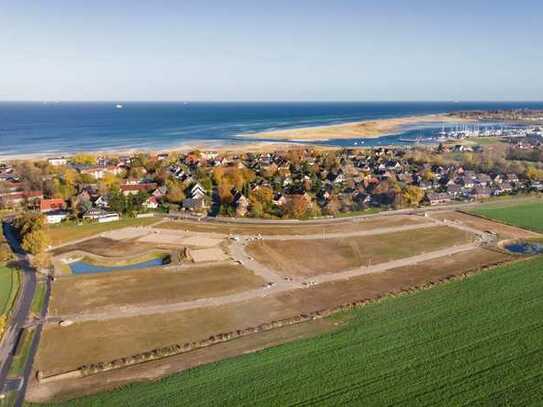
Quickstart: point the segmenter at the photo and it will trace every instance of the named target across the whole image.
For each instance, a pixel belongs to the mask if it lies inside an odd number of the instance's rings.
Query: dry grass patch
[[[102,321],[81,322],[64,328],[54,325],[48,325],[45,329],[35,365],[37,369],[48,375],[59,373],[75,369],[83,365],[125,357],[176,343],[197,341],[215,334],[255,326],[271,320],[281,319],[297,313],[297,309],[290,309],[281,302],[273,298],[253,300],[250,304],[245,302],[216,307],[211,307],[189,310],[180,312],[141,316]]]
[[[143,304],[147,305],[189,301],[201,298],[219,296],[231,294],[262,286],[264,282],[261,278],[239,265],[227,264],[219,264],[202,267],[196,266],[186,266],[176,270],[156,269],[137,270],[118,272],[102,273],[80,276],[72,276],[58,279],[54,282],[50,307],[50,315],[58,315],[103,312],[123,306]]]
[[[62,254],[74,251],[81,251],[90,253],[105,257],[116,257],[136,255],[140,254],[156,248],[157,246],[155,245],[143,243],[131,240],[117,240],[99,237],[75,244],[61,247],[52,251],[52,255],[56,256]]]
[[[132,226],[130,227],[141,226],[148,226],[159,221],[159,219],[151,217],[152,218],[127,218],[119,221],[106,223],[84,223],[80,225],[71,223],[67,224],[53,225],[49,227],[49,231],[48,233],[53,247],[57,245],[66,243],[72,241],[89,237],[105,232]]]
[[[258,241],[251,243],[248,247],[248,252],[258,261],[272,268],[283,275],[293,277],[298,276],[305,277],[345,270],[362,266],[372,265],[436,250],[454,245],[466,243],[472,241],[474,235],[456,229],[442,226],[380,235],[317,240],[288,240]]]
[[[527,238],[539,236],[537,233],[485,219],[462,212],[452,211],[448,212],[442,212],[430,215],[435,219],[459,222],[473,228],[484,231],[491,231],[497,234],[501,239],[522,238]]]
[[[326,223],[314,223],[304,222],[277,224],[236,224],[196,222],[184,220],[165,222],[155,226],[156,228],[165,229],[184,230],[196,232],[201,232],[227,234],[254,235],[258,234],[267,235],[305,235],[312,234],[348,232],[387,228],[418,224],[428,222],[423,217],[406,215],[393,215],[391,216],[382,216],[363,219],[364,220],[348,219]]]

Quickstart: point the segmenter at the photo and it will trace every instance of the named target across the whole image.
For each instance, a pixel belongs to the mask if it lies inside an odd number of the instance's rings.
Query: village
[[[304,219],[370,210],[445,204],[455,201],[479,200],[501,195],[543,190],[541,170],[534,166],[512,162],[485,164],[483,147],[449,146],[440,145],[423,151],[390,148],[346,150],[297,149],[267,153],[225,154],[209,151],[195,151],[184,154],[141,154],[111,157],[78,154],[71,157],[50,158],[44,161],[6,163],[0,164],[0,207],[6,209],[30,209],[43,213],[50,224],[68,221],[111,222],[126,216],[148,216],[154,212],[168,213],[180,216],[221,216],[278,219],[283,218]],[[521,154],[540,154],[538,145],[515,141],[507,152],[510,157]],[[444,159],[455,154],[456,160]]]

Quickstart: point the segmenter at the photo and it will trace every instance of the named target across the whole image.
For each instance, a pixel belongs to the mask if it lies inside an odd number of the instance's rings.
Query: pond
[[[166,259],[162,258],[155,258],[142,262],[128,265],[120,266],[103,266],[87,263],[83,261],[79,261],[69,264],[71,271],[76,274],[98,273],[103,272],[122,271],[142,269],[153,267],[161,266],[167,263]]]
[[[505,249],[515,254],[530,255],[540,254],[543,253],[543,244],[535,242],[525,242],[519,241],[521,242],[516,242],[510,243],[504,246]]]

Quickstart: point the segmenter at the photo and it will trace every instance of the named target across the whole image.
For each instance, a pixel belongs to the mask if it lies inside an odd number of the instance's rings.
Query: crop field
[[[19,286],[19,278],[18,273],[14,270],[10,268],[0,265],[0,315],[2,315],[8,311],[13,302]]]
[[[157,222],[159,219],[151,217],[152,218],[126,218],[119,221],[106,223],[85,223],[81,225],[73,224],[62,224],[50,226],[48,233],[51,241],[51,245],[54,246],[76,240],[96,235],[104,232],[128,227],[147,226]]]
[[[349,232],[353,231],[368,230],[380,228],[391,228],[401,226],[412,225],[427,222],[422,216],[393,215],[384,217],[374,218],[368,218],[361,220],[351,220],[347,219],[341,222],[327,223],[320,223],[320,224],[301,222],[282,224],[258,224],[254,225],[241,223],[237,224],[233,223],[211,223],[197,222],[182,220],[165,222],[156,226],[156,228],[166,229],[185,230],[196,232],[200,232],[249,235],[253,234],[272,235],[286,235],[291,234],[296,235],[319,234],[324,232],[329,233]]]
[[[543,286],[543,258],[538,258],[499,267],[494,270],[478,274],[466,280],[453,282],[428,290],[385,300],[334,318],[348,321],[333,332],[197,368],[156,382],[133,384],[112,392],[100,394],[59,405],[91,406],[104,405],[158,406],[163,405],[195,406],[310,405],[466,405],[535,405],[543,402],[543,322],[543,302],[539,299]]]
[[[205,266],[188,266],[177,269],[149,269],[91,274],[83,276],[73,276],[57,279],[53,287],[49,310],[52,315],[74,314],[89,312],[105,311],[127,305],[188,301],[200,298],[226,295],[262,286],[265,282],[259,277],[241,266],[232,264],[216,264]]]
[[[432,251],[451,246],[470,242],[473,238],[472,234],[452,228],[440,226],[429,228],[378,235],[316,240],[264,240],[251,243],[248,247],[248,252],[258,261],[287,276],[309,276],[340,271],[352,268],[371,265]]]
[[[526,203],[513,206],[496,207],[478,208],[471,211],[474,213],[487,218],[494,219],[507,224],[520,227],[537,232],[543,233],[543,202],[539,203]]]

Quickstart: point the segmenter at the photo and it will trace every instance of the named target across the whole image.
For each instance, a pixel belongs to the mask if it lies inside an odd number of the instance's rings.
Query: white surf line
[[[111,320],[130,317],[168,313],[189,310],[199,308],[220,306],[247,301],[257,298],[262,298],[298,289],[299,285],[293,285],[293,282],[279,281],[275,286],[268,288],[259,288],[243,292],[220,297],[208,298],[168,304],[154,305],[122,306],[113,311],[106,311],[99,313],[77,314],[57,316],[51,316],[48,320],[49,324],[61,320],[68,320],[76,322]],[[348,279],[369,274],[383,272],[393,269],[413,265],[418,263],[475,249],[480,244],[474,243],[450,247],[432,252],[370,266],[362,267],[335,273],[321,275],[310,278],[316,285],[324,283]]]

